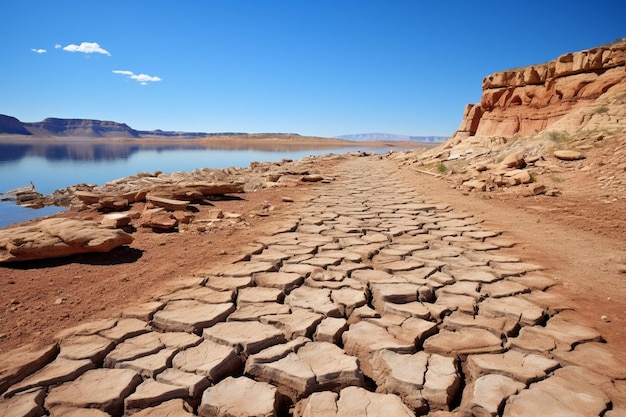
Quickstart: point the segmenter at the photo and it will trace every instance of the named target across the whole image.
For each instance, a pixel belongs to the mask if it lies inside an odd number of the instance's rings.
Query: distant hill
[[[46,137],[104,138],[194,138],[218,135],[241,135],[245,134],[232,132],[222,133],[186,132],[155,130],[151,131],[138,131],[124,123],[87,119],[73,119],[47,118],[40,122],[22,122],[14,117],[0,114],[0,134]]]
[[[359,134],[353,134],[337,136],[334,138],[356,141],[412,141],[432,143],[440,143],[445,141],[448,137],[444,136],[417,136],[401,135],[385,133],[363,133]]]

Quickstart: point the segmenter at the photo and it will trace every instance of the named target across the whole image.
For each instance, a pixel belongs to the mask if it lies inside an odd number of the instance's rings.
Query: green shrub
[[[446,172],[448,168],[447,167],[443,162],[439,162],[439,164],[437,166],[438,171],[442,173]]]
[[[602,114],[607,113],[609,109],[606,106],[602,106],[597,108],[594,110],[594,113],[598,114]]]

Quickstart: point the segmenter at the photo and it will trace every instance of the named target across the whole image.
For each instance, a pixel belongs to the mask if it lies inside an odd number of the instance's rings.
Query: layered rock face
[[[455,136],[460,139],[470,136],[501,136],[528,135],[542,131],[576,108],[592,104],[598,98],[626,91],[626,39],[618,43],[573,53],[567,53],[554,60],[544,64],[495,73],[484,78],[482,85],[483,95],[480,103],[466,106],[462,123]]]

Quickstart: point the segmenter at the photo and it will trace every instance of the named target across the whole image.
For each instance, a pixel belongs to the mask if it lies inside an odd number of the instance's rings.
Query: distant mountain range
[[[440,143],[445,141],[448,137],[444,136],[417,136],[401,135],[385,133],[363,133],[359,134],[353,134],[337,136],[334,138],[356,141],[412,141],[434,143]]]
[[[195,138],[220,135],[245,135],[245,133],[229,132],[214,133],[196,132],[164,131],[159,129],[151,131],[136,130],[124,123],[86,119],[71,119],[47,118],[40,122],[22,122],[14,117],[0,114],[0,134],[48,137],[109,138]]]

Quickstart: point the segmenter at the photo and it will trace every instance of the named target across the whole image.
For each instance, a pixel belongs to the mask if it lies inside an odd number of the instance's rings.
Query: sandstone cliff
[[[626,91],[626,39],[609,46],[603,46],[578,52],[565,54],[548,63],[495,73],[484,78],[482,85],[483,94],[480,103],[466,106],[462,123],[455,136],[458,140],[472,136],[497,136],[508,137],[533,134],[546,129],[577,110],[595,104],[598,99],[614,96],[618,93]],[[561,122],[559,127],[564,130],[580,128],[592,115],[588,114],[579,114],[567,123]]]

